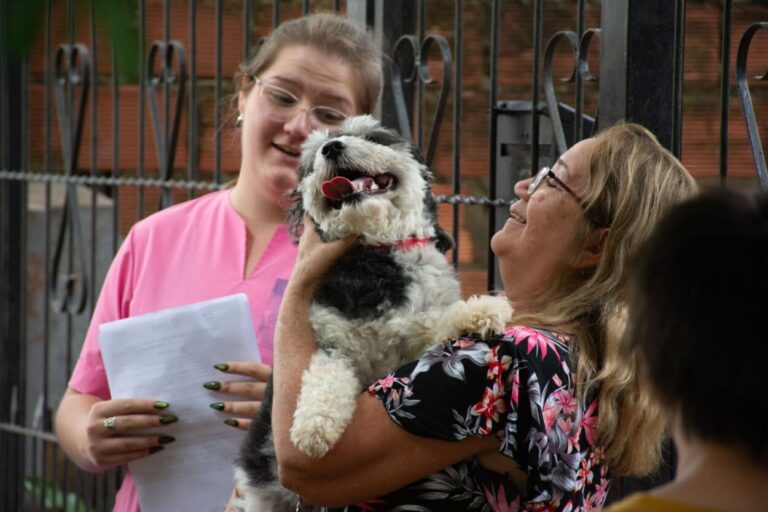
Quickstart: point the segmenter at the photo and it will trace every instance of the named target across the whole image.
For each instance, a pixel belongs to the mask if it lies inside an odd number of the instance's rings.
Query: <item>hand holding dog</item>
[[[359,243],[358,238],[354,236],[328,242],[323,242],[318,233],[315,224],[311,218],[305,215],[304,220],[304,229],[299,242],[297,260],[285,294],[294,293],[308,302],[312,300],[319,285],[332,266],[349,250]]]
[[[207,388],[228,395],[238,396],[248,399],[240,401],[222,401],[211,403],[210,407],[234,417],[224,420],[226,424],[242,430],[248,430],[253,417],[257,414],[262,402],[267,383],[272,373],[271,367],[265,364],[248,361],[232,361],[215,365],[216,369],[229,374],[245,376],[252,380],[224,380],[208,382],[203,385]]]

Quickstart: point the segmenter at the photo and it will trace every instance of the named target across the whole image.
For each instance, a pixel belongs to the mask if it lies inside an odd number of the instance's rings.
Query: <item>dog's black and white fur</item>
[[[313,219],[323,240],[327,241],[357,235],[361,243],[343,256],[327,275],[312,304],[310,318],[319,347],[304,375],[290,436],[295,446],[311,457],[322,457],[339,439],[352,418],[359,393],[369,384],[405,363],[415,359],[433,342],[468,331],[485,333],[502,330],[510,311],[506,301],[490,298],[460,302],[459,287],[454,270],[443,255],[454,243],[437,223],[436,208],[431,191],[431,174],[413,148],[394,132],[383,128],[370,115],[349,118],[338,132],[314,131],[304,143],[299,173],[299,184],[290,223],[296,233],[305,213]],[[271,432],[271,396],[266,399],[243,444],[237,472],[246,511],[295,511],[299,497],[279,485]]]

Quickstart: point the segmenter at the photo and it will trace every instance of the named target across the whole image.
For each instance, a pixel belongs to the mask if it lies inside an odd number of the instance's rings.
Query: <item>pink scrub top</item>
[[[274,326],[284,290],[294,264],[297,250],[284,225],[277,228],[263,255],[249,276],[243,277],[246,258],[247,240],[246,225],[230,203],[228,190],[222,190],[182,203],[156,213],[134,225],[113,260],[102,287],[79,358],[68,385],[78,392],[109,399],[110,395],[98,341],[98,327],[102,323],[237,293],[245,293],[248,298],[262,362],[272,366]],[[139,512],[138,499],[131,475],[128,471],[117,495],[114,512]]]

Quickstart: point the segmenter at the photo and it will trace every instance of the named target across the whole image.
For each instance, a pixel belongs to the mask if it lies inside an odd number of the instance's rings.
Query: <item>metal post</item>
[[[665,147],[672,149],[675,138],[675,127],[680,126],[680,110],[675,102],[680,100],[676,91],[679,84],[675,76],[676,52],[683,48],[676,48],[676,14],[677,2],[666,0],[612,0],[602,3],[602,21],[600,77],[599,124],[603,128],[624,120],[639,123],[651,130]],[[672,479],[675,471],[676,459],[674,448],[671,443],[665,447],[662,466],[651,478],[618,478],[612,483],[608,503],[633,493],[656,487]]]
[[[679,125],[675,104],[675,15],[676,3],[668,0],[612,0],[602,4],[601,64],[599,114],[601,127],[609,126],[623,120],[640,123],[652,131],[663,145],[670,148],[674,139],[673,134],[674,127]]]
[[[412,0],[347,0],[347,14],[348,18],[372,28],[378,43],[384,53],[389,55],[395,43],[402,35],[415,33],[416,5]],[[397,129],[399,126],[396,107],[391,87],[391,77],[388,59],[384,61],[384,87],[380,106],[374,114],[379,118],[384,126]],[[412,118],[413,92],[412,88],[407,88],[404,92],[406,104],[408,108],[409,118]]]
[[[23,420],[21,413],[23,408],[22,355],[23,316],[25,312],[23,301],[23,275],[25,268],[22,260],[23,234],[24,185],[18,181],[0,181],[0,305],[0,395],[0,430],[2,424],[17,424]],[[8,41],[3,36],[0,40],[0,170],[21,171],[23,166],[24,139],[22,118],[23,100],[23,62],[20,56],[11,52]],[[23,450],[15,435],[7,432],[0,434],[0,452],[3,456],[0,466],[3,500],[0,504],[5,510],[16,510],[21,500],[21,474]],[[0,10],[0,34],[9,35],[6,24],[11,21],[8,16],[8,4],[1,2]]]

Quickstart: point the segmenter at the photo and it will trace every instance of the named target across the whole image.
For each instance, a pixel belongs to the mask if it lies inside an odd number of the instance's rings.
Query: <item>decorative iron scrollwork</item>
[[[173,170],[186,82],[186,64],[184,48],[180,42],[173,40],[167,42],[155,41],[150,48],[147,61],[146,84],[146,93],[149,101],[150,113],[159,170],[160,180],[170,180],[173,175]],[[161,197],[161,208],[171,205],[171,187],[163,187]],[[164,98],[164,122],[162,126],[157,96],[161,86],[163,86]],[[176,97],[171,115],[171,86],[177,85]],[[159,71],[155,72],[158,57],[160,61]],[[178,72],[174,68],[174,60],[178,60]]]
[[[559,110],[559,105],[554,87],[553,68],[553,59],[554,51],[559,42],[563,40],[568,42],[574,57],[572,70],[570,76],[558,80],[563,83],[572,83],[576,81],[577,73],[583,82],[597,81],[598,77],[590,71],[587,57],[590,44],[595,37],[600,38],[601,29],[586,29],[580,40],[574,31],[560,31],[555,33],[547,43],[545,51],[544,66],[544,87],[548,111],[553,127],[558,154],[562,154],[568,149],[564,129]]]
[[[55,58],[55,101],[57,109],[60,139],[66,176],[73,176],[76,172],[88,95],[90,84],[90,54],[86,46],[79,43],[73,45],[65,44],[58,46]],[[78,206],[77,190],[74,184],[68,183],[50,271],[51,278],[49,288],[50,302],[54,311],[61,313],[78,314],[83,311],[86,303],[88,277],[83,245],[84,241]],[[68,228],[72,230],[70,239],[72,247],[68,273],[62,271],[64,246]],[[75,90],[79,85],[79,95],[75,103]],[[70,270],[75,266],[80,268],[76,271]]]
[[[748,136],[760,183],[763,188],[768,189],[768,170],[766,166],[765,154],[762,147],[759,130],[749,88],[747,72],[747,60],[749,48],[752,40],[758,31],[768,32],[768,22],[761,22],[750,25],[743,35],[738,48],[736,70],[737,83],[739,95],[742,105]],[[754,79],[763,81],[768,79],[768,71],[762,75],[755,75]]]
[[[442,68],[443,72],[439,95],[430,131],[425,158],[427,166],[431,166],[434,156],[438,137],[451,85],[453,60],[450,45],[442,35],[427,35],[420,44],[417,37],[413,35],[404,35],[399,38],[393,49],[392,55],[394,63],[391,76],[391,85],[401,133],[406,140],[413,142],[411,125],[405,100],[404,84],[413,84],[418,81],[425,85],[435,83],[429,69],[428,55],[433,45],[437,45],[442,61]],[[403,62],[398,58],[404,54],[411,57],[407,62]],[[407,74],[403,75],[402,70],[408,70]],[[404,53],[408,48],[411,53]]]

